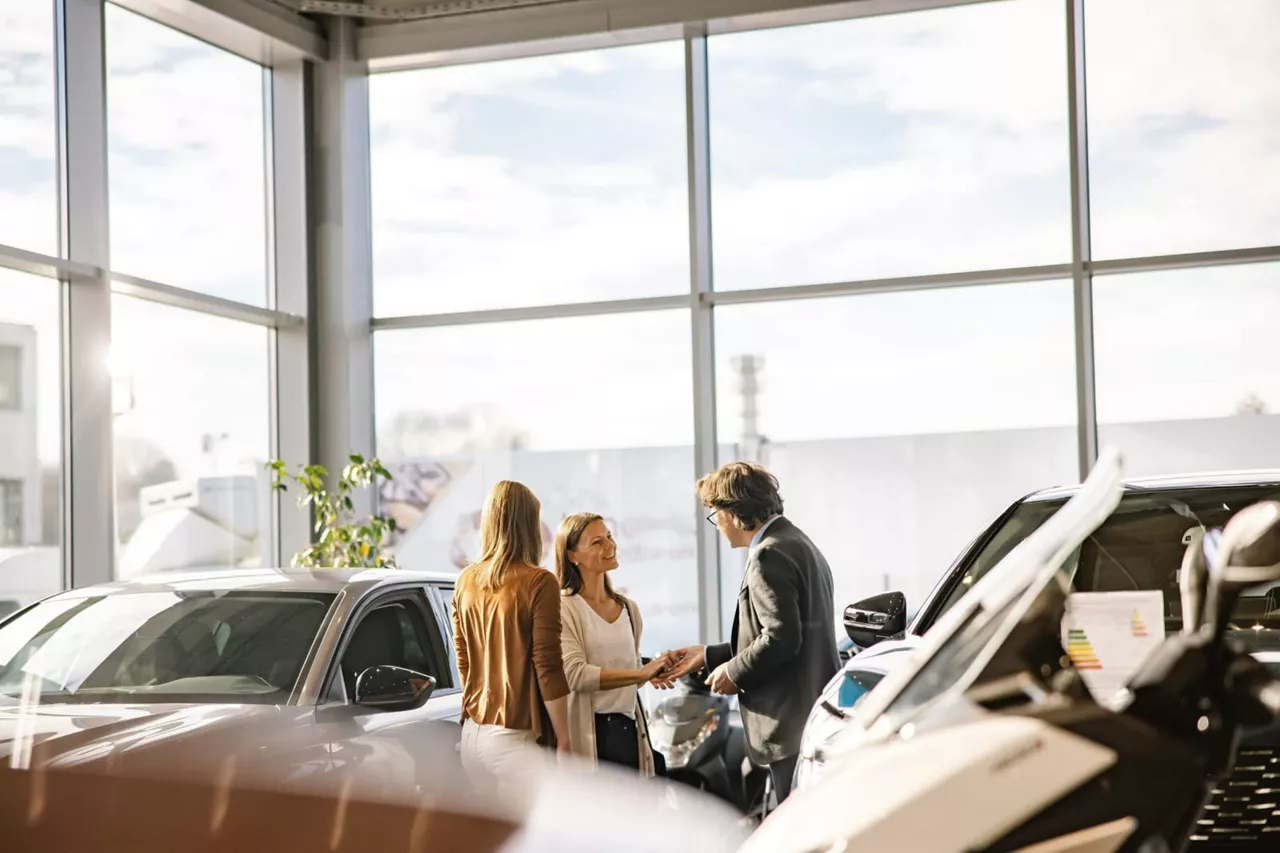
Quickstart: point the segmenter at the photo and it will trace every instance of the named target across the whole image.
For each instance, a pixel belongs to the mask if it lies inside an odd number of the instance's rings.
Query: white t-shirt
[[[618,618],[612,624],[601,617],[589,603],[577,596],[580,600],[576,603],[585,611],[586,639],[586,657],[589,664],[609,669],[624,670],[636,670],[640,668],[633,629],[628,610],[624,607]],[[594,712],[598,714],[619,713],[634,718],[637,700],[638,688],[635,684],[614,689],[596,692],[592,697]]]

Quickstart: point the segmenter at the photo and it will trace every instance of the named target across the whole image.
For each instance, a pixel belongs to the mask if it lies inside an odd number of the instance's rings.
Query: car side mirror
[[[866,648],[884,640],[903,633],[906,627],[906,598],[903,593],[895,591],[880,594],[863,599],[845,608],[843,619],[846,632],[851,640],[861,648]]]
[[[357,676],[355,688],[355,705],[386,710],[408,710],[420,707],[429,699],[437,683],[433,677],[402,667],[386,665],[381,665],[366,669]]]

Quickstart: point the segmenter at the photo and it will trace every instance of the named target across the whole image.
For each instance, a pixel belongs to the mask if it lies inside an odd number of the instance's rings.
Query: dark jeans
[[[798,761],[798,754],[778,761],[768,765],[777,802],[780,805],[790,793],[795,769]]]
[[[601,761],[606,761],[638,770],[640,765],[638,736],[636,722],[625,714],[597,714],[595,718],[597,758]]]

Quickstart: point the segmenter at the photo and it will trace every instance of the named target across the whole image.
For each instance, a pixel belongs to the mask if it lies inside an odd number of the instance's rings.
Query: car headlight
[[[664,755],[668,769],[676,769],[685,767],[696,752],[716,731],[720,724],[718,715],[710,715],[692,738],[676,743],[671,743],[668,739],[658,738],[654,745]]]
[[[798,791],[817,782],[830,758],[843,752],[860,740],[854,730],[857,725],[853,716],[853,709],[880,679],[877,675],[858,672],[842,672],[832,679],[813,708],[802,734],[800,753],[796,768],[794,784]]]

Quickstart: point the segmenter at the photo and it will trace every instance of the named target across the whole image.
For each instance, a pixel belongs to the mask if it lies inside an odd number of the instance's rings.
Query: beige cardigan
[[[569,723],[574,753],[586,759],[594,766],[596,759],[595,722],[592,694],[599,691],[601,668],[589,662],[586,653],[586,627],[578,605],[589,606],[584,602],[573,602],[567,591],[562,590],[562,653],[564,670],[569,684],[568,707]],[[649,746],[645,716],[637,696],[636,720],[641,774],[651,778],[655,773],[653,756]],[[638,654],[643,626],[639,609],[633,601],[623,597],[632,625]]]

